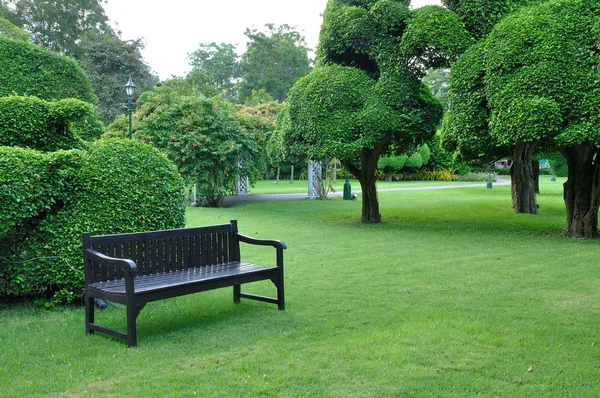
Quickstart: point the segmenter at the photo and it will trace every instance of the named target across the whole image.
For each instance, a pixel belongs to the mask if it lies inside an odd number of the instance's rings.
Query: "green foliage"
[[[451,77],[451,108],[444,126],[444,137],[469,157],[497,152],[494,147],[509,146],[521,141],[546,140],[553,137],[559,145],[580,144],[590,140],[598,143],[599,120],[597,109],[598,89],[594,86],[596,41],[594,34],[596,19],[592,16],[598,7],[578,0],[558,0],[523,8],[502,20],[480,45],[473,47],[453,65]],[[577,15],[577,24],[570,19],[572,15]]]
[[[9,0],[14,7],[13,14],[11,18],[19,23],[31,34],[33,42],[50,50],[59,53],[70,55],[74,54],[82,37],[89,31],[112,32],[111,28],[102,6],[103,0],[59,0]]]
[[[113,121],[115,117],[126,112],[127,97],[123,86],[132,76],[135,86],[133,101],[135,102],[141,93],[151,89],[158,82],[158,78],[152,74],[151,68],[144,62],[141,53],[145,46],[141,39],[123,41],[114,33],[102,33],[91,30],[83,35],[73,54],[87,74],[95,93],[99,99],[98,106],[98,113],[101,120],[107,124]]]
[[[450,59],[455,59],[467,49],[473,42],[457,15],[439,6],[425,6],[414,11],[402,36],[401,49],[404,55],[409,58],[411,63],[418,63],[418,68],[437,68],[447,66]]]
[[[378,164],[378,168],[385,171],[389,170],[394,171],[399,171],[403,169],[409,156],[403,155],[399,156],[383,156],[379,158]]]
[[[261,153],[259,143],[266,138],[257,136],[256,132],[240,121],[235,109],[229,104],[218,98],[211,99],[198,97],[167,97],[164,104],[160,104],[160,92],[145,97],[140,113],[144,115],[139,128],[141,137],[163,151],[177,166],[181,174],[189,183],[197,183],[199,195],[209,206],[219,206],[225,196],[233,191],[236,178],[241,175],[254,176],[261,164]]]
[[[467,50],[452,66],[450,77],[449,109],[444,118],[441,134],[442,144],[446,150],[457,150],[460,157],[464,159],[473,159],[481,161],[492,161],[498,158],[506,156],[510,153],[509,148],[499,146],[490,136],[489,127],[489,121],[491,112],[488,106],[487,92],[484,81],[485,73],[485,61],[483,43],[478,43]]]
[[[9,96],[11,97],[0,97],[0,145],[27,147],[40,150],[49,151],[79,147],[82,145],[81,139],[89,139],[98,137],[103,131],[103,126],[97,119],[94,107],[90,104],[76,99],[65,99],[53,102],[48,102],[35,97]]]
[[[0,84],[0,97],[17,94],[35,96],[48,101],[57,100],[65,98],[75,98],[92,103],[97,103],[97,98],[85,73],[75,60],[70,58],[56,55],[42,48],[30,43],[11,40],[0,36]]]
[[[198,49],[188,55],[189,63],[192,69],[190,73],[200,72],[208,77],[211,85],[228,100],[235,101],[239,98],[236,87],[236,81],[240,76],[240,67],[235,45],[224,43],[218,44],[213,42],[211,43],[201,43]]]
[[[458,15],[474,38],[479,39],[486,35],[491,31],[495,24],[499,22],[503,17],[513,11],[518,3],[525,3],[529,0],[488,0],[484,1],[478,0],[441,0],[443,5]]]
[[[301,77],[306,75],[310,71],[308,53],[304,39],[294,28],[284,24],[277,27],[272,24],[266,24],[264,32],[246,29],[245,34],[248,39],[247,50],[243,55],[240,64],[242,81],[239,88],[240,102],[245,103],[252,95],[253,90],[264,89],[274,99],[280,102],[284,101],[291,86]]]
[[[418,151],[422,159],[423,165],[427,165],[431,156],[431,152],[428,145],[427,144],[423,144],[419,146]]]
[[[416,169],[420,168],[423,164],[423,159],[420,153],[416,152],[415,151],[406,161],[406,165],[408,168],[412,168]]]
[[[423,78],[423,82],[425,82],[429,88],[431,92],[440,102],[445,110],[448,110],[449,102],[449,96],[450,82],[449,84],[450,68],[442,68],[440,69],[428,69],[424,77]]]
[[[0,197],[3,203],[10,204],[0,209],[0,301],[33,295],[42,296],[58,301],[71,301],[78,298],[83,287],[81,248],[81,233],[87,231],[97,234],[118,233],[182,227],[184,223],[183,182],[172,163],[156,150],[147,145],[126,140],[92,142],[85,151],[75,150],[46,153],[16,147],[0,147]]]
[[[18,41],[28,42],[30,37],[29,33],[23,29],[16,26],[4,17],[0,16],[0,36],[4,36],[8,38],[13,40]]]
[[[347,170],[359,178],[363,191],[363,222],[380,222],[375,186],[375,173],[379,157],[386,153],[401,153],[412,149],[432,136],[443,112],[439,102],[420,79],[428,66],[444,67],[472,42],[458,17],[441,7],[427,7],[409,11],[407,1],[380,0],[376,1],[330,0],[324,13],[317,56],[317,64],[311,73],[298,81],[290,91],[286,111],[290,115],[282,118],[282,133],[285,146],[293,156],[316,159],[337,158]]]

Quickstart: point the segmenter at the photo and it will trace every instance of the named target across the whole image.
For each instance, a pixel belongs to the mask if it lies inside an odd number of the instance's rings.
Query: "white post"
[[[247,176],[242,176],[238,175],[236,179],[237,196],[238,195],[247,195],[250,193],[249,190],[249,177]],[[241,168],[241,162],[238,161],[238,168]]]
[[[313,162],[312,160],[308,160],[308,199],[313,199],[315,198],[313,186],[314,182]]]

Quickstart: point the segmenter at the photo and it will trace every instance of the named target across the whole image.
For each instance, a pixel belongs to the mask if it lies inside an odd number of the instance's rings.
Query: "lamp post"
[[[126,93],[128,97],[128,107],[129,127],[129,139],[132,139],[132,100],[135,86],[131,77],[130,77],[126,85],[124,86],[125,88]]]

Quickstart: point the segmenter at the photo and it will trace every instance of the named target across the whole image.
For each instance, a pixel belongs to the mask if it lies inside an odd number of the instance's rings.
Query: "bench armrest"
[[[277,240],[270,240],[253,238],[242,234],[237,233],[236,235],[238,240],[242,242],[250,244],[268,246],[272,246],[278,249],[286,249],[287,247],[283,241]]]
[[[127,273],[135,276],[137,269],[135,262],[129,259],[117,258],[111,257],[103,254],[92,249],[85,249],[85,256],[98,263],[108,266],[114,266],[120,268]],[[86,264],[87,267],[87,261]]]

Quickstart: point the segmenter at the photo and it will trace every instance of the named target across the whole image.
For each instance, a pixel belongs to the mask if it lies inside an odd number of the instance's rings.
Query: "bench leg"
[[[129,347],[133,347],[137,345],[136,321],[137,315],[139,314],[139,310],[135,304],[127,304],[127,342]]]
[[[86,323],[85,328],[86,334],[92,334],[95,332],[89,328],[89,325],[94,323],[94,298],[92,297],[88,294],[85,295],[86,318]]]
[[[241,291],[241,285],[239,284],[235,284],[237,285],[233,285],[233,300],[236,304],[240,303]]]
[[[281,310],[285,310],[284,288],[284,283],[283,278],[280,278],[275,284],[277,288],[277,293],[278,309]]]

